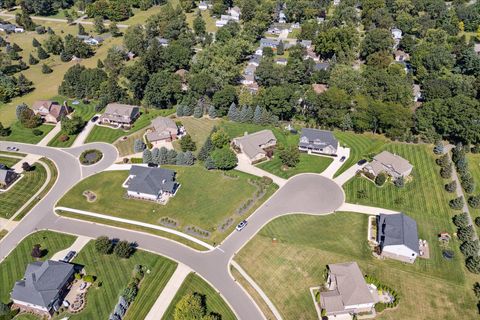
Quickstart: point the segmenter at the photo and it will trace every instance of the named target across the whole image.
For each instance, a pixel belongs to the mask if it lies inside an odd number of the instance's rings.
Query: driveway
[[[252,165],[246,155],[242,153],[238,153],[240,154],[237,154],[238,163],[237,167],[235,167],[236,170],[251,174],[257,176],[261,177],[265,176],[271,178],[275,184],[276,184],[280,187],[284,186],[286,183],[288,181],[270,173],[259,168],[254,165]]]
[[[37,143],[37,145],[42,146],[47,146],[50,141],[61,131],[61,122],[58,122],[54,127],[48,134],[43,137],[41,141]]]
[[[342,185],[349,181],[351,179],[355,176],[357,172],[364,168],[368,163],[367,161],[366,163],[365,163],[361,165],[355,164],[349,168],[344,172],[334,179],[334,180],[337,184]]]
[[[92,129],[95,127],[96,123],[89,120],[83,129],[77,137],[72,145],[72,147],[75,147],[82,146],[85,142]],[[99,114],[94,115],[98,117],[101,115]]]
[[[333,157],[333,161],[321,174],[324,176],[328,178],[333,178],[334,174],[336,173],[349,157],[350,155],[350,149],[348,148],[343,147],[339,147],[337,151],[337,157]],[[345,156],[345,160],[341,162],[340,159]]]

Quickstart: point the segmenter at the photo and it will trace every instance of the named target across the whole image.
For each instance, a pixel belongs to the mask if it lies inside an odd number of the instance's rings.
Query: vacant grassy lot
[[[209,171],[199,166],[188,167],[174,166],[164,166],[177,171],[177,179],[181,185],[175,196],[165,205],[156,204],[152,202],[123,198],[126,190],[120,186],[128,176],[128,171],[117,171],[103,172],[83,180],[72,189],[60,200],[59,205],[72,208],[96,212],[128,219],[146,222],[159,225],[161,217],[167,217],[177,220],[181,229],[189,225],[194,225],[214,233],[210,241],[217,241],[216,236],[224,238],[225,234],[215,232],[219,225],[223,223],[225,219],[232,217],[237,221],[243,217],[235,213],[247,200],[252,198],[257,190],[257,187],[249,183],[248,179],[257,178],[241,172],[233,172],[239,177],[235,178],[225,176],[221,171]],[[82,193],[86,190],[93,191],[97,196],[97,200],[92,203],[88,203]],[[274,189],[273,185],[267,194],[256,203],[261,203]]]
[[[198,153],[214,126],[218,125],[221,122],[218,120],[213,120],[206,117],[199,119],[192,117],[181,117],[174,120],[180,121],[185,128],[187,132],[191,136],[193,141],[196,143],[197,149],[196,153]],[[173,142],[175,149],[180,150],[179,140]]]
[[[16,247],[0,264],[0,300],[5,303],[10,300],[10,293],[14,285],[15,281],[22,279],[26,268],[27,264],[36,260],[30,256],[34,244],[40,244],[42,248],[47,251],[45,256],[40,260],[45,260],[49,258],[56,252],[69,247],[74,241],[76,237],[68,235],[47,231],[40,231],[30,235],[20,242]]]
[[[33,134],[33,129],[24,127],[17,121],[10,126],[11,131],[12,131],[10,135],[6,137],[0,137],[0,141],[13,141],[25,143],[36,144],[42,140],[44,136],[50,132],[54,127],[53,125],[48,125],[44,124],[34,129],[40,130],[43,134],[37,136]],[[2,117],[1,108],[0,106],[0,118]],[[3,119],[2,122],[3,124]]]
[[[391,142],[384,137],[379,135],[374,135],[369,133],[361,134],[357,134],[350,132],[335,131],[335,136],[343,146],[350,148],[350,156],[336,173],[335,176],[339,175],[349,168],[354,164],[360,160],[364,158],[368,158],[368,154],[377,153],[381,149],[383,145],[387,144]]]
[[[205,302],[208,312],[218,314],[220,315],[222,320],[235,320],[236,317],[220,295],[206,282],[201,278],[193,273],[190,273],[186,278],[166,311],[162,319],[165,320],[173,320],[174,313],[176,304],[187,294],[196,293],[205,297]]]
[[[353,261],[357,261],[364,273],[373,275],[385,284],[390,286],[399,292],[401,300],[397,309],[385,312],[376,318],[393,320],[402,319],[458,319],[459,314],[464,319],[473,319],[477,316],[476,303],[470,286],[466,285],[462,258],[458,252],[456,258],[451,261],[441,260],[438,264],[435,256],[431,262],[417,261],[413,266],[390,260],[376,260],[370,253],[366,238],[367,234],[367,215],[352,213],[336,213],[331,215],[320,217],[301,215],[294,215],[278,218],[267,225],[237,254],[236,259],[265,292],[280,311],[284,319],[304,320],[318,319],[308,287],[317,286],[321,283],[323,271],[326,264]],[[450,247],[455,248],[459,245],[454,241]],[[437,242],[433,242],[430,247],[438,247]],[[273,238],[277,239],[277,243],[272,243]]]
[[[108,127],[100,126],[95,126],[90,133],[85,142],[87,143],[92,142],[102,142],[113,143],[121,137],[129,135],[150,125],[151,121],[155,118],[159,116],[168,116],[176,111],[173,109],[165,109],[161,110],[157,109],[143,109],[140,117],[135,121],[130,130],[113,129]]]
[[[141,285],[138,296],[128,311],[127,316],[128,319],[143,319],[153,305],[159,295],[176,268],[176,263],[163,257],[154,254],[139,250],[134,255],[128,259],[120,259],[114,255],[100,255],[95,249],[93,241],[90,241],[81,251],[73,262],[84,265],[87,274],[95,275],[102,285],[99,289],[95,287],[89,290],[87,296],[88,302],[86,307],[82,312],[77,315],[69,315],[70,319],[107,319],[109,315],[113,310],[123,289],[127,286],[135,266],[138,264],[147,267],[150,271],[149,275],[146,273]]]
[[[6,192],[0,193],[0,217],[8,219],[38,191],[42,187],[46,180],[47,176],[47,172],[43,165],[36,163],[32,165],[36,168],[32,171],[24,173],[22,178]]]
[[[282,168],[283,166],[278,154],[271,160],[259,164],[256,166],[279,177],[287,179],[297,174],[310,172],[313,173],[320,173],[324,171],[334,159],[328,157],[324,157],[312,155],[309,155],[305,153],[300,153],[300,161],[296,167],[285,170]]]

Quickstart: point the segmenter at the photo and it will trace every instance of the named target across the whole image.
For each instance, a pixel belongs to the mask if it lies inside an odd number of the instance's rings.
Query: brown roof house
[[[372,312],[376,301],[375,297],[376,291],[368,286],[356,261],[345,263],[331,264],[327,266],[328,274],[326,286],[329,290],[320,293],[320,307],[325,310],[327,316],[333,318],[340,315],[364,313]]]
[[[397,155],[391,153],[387,151],[384,151],[374,157],[372,162],[371,162],[364,167],[368,172],[376,177],[379,173],[383,172],[394,178],[404,177],[404,178],[410,175],[413,169],[413,167],[409,161]]]
[[[121,127],[128,127],[139,117],[140,113],[140,108],[137,106],[115,103],[111,103],[106,106],[105,112],[100,118],[101,123],[108,124]]]
[[[152,127],[146,135],[147,140],[154,145],[158,144],[162,141],[166,141],[170,142],[176,139],[178,134],[179,130],[175,122],[171,118],[163,117],[158,117],[152,121]]]
[[[52,123],[58,123],[62,118],[70,113],[70,111],[65,101],[63,105],[61,105],[54,101],[46,100],[38,100],[32,105],[32,109],[35,115],[39,115],[45,122]]]
[[[267,153],[265,149],[275,146],[277,141],[274,135],[271,130],[264,130],[251,134],[246,134],[242,137],[234,138],[232,142],[234,146],[238,148],[242,153],[246,155],[250,162],[251,163],[255,163],[264,159],[267,157]]]

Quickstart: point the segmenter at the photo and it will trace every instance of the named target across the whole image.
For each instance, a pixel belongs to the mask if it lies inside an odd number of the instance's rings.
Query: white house
[[[241,13],[241,9],[237,6],[234,7],[230,9],[229,8],[229,13],[232,18],[236,21],[239,21],[240,19]]]
[[[309,153],[313,153],[331,155],[336,155],[339,145],[338,141],[335,137],[331,131],[320,130],[316,129],[308,128],[302,128],[299,143],[299,150],[304,151]]]
[[[201,1],[199,4],[198,8],[203,11],[204,11],[208,9],[208,5],[205,1]]]
[[[381,214],[377,216],[377,242],[381,251],[381,255],[390,258],[404,262],[413,263],[418,255],[419,251],[419,241],[416,221],[402,213],[398,214]]]

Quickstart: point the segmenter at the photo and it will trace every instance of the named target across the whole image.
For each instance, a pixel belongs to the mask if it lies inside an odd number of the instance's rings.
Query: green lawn
[[[197,147],[197,154],[210,134],[213,127],[219,124],[221,122],[218,120],[213,120],[206,117],[199,119],[192,117],[181,117],[174,120],[180,121],[185,128],[187,133],[191,136]],[[176,150],[180,151],[179,140],[175,140],[173,144]]]
[[[128,171],[113,171],[99,173],[82,181],[67,193],[59,202],[59,206],[63,206],[100,213],[159,225],[161,217],[168,217],[177,220],[179,224],[178,228],[182,230],[189,225],[193,225],[214,233],[211,238],[206,241],[217,242],[227,234],[216,230],[225,220],[230,217],[234,218],[235,222],[245,218],[235,213],[247,200],[252,198],[257,191],[257,187],[249,183],[248,179],[260,179],[244,173],[232,171],[239,178],[233,178],[226,176],[220,171],[209,171],[200,166],[187,167],[177,166],[164,166],[176,171],[178,180],[181,185],[175,196],[165,205],[156,204],[152,202],[124,198],[125,190],[121,186],[128,176]],[[92,203],[88,203],[82,193],[86,190],[93,191],[97,196],[97,200]],[[264,201],[275,189],[272,184],[265,196],[256,203],[258,204]]]
[[[128,136],[126,140],[121,139],[116,141],[114,144],[118,151],[120,156],[125,156],[136,153],[134,151],[134,141],[138,139],[143,140],[143,136],[148,128],[144,128],[142,129],[137,131]]]
[[[468,153],[467,156],[470,171],[473,175],[476,187],[474,194],[476,195],[480,194],[480,154],[476,154]],[[473,219],[480,216],[480,209],[474,209],[470,208],[470,212],[471,214]],[[477,232],[480,232],[480,228],[477,227]]]
[[[123,136],[127,136],[150,125],[151,121],[155,118],[159,116],[168,116],[176,111],[173,109],[143,109],[141,115],[134,123],[131,129],[126,131],[119,129],[114,129],[102,126],[95,126],[90,133],[86,140],[86,143],[93,142],[101,142],[114,143],[118,139]]]
[[[84,265],[87,274],[95,275],[102,284],[101,288],[95,287],[89,290],[87,296],[88,302],[86,308],[80,313],[76,315],[67,315],[72,319],[107,319],[109,315],[113,310],[123,289],[127,286],[135,266],[138,264],[147,267],[150,273],[146,273],[141,285],[136,299],[128,311],[126,319],[143,319],[150,309],[163,289],[176,268],[176,263],[170,260],[160,256],[140,250],[136,251],[134,255],[128,259],[120,259],[114,255],[100,255],[95,249],[93,241],[90,241],[80,252],[73,262]],[[58,317],[62,318],[65,314]]]
[[[222,320],[235,320],[236,318],[232,311],[220,295],[206,282],[201,278],[193,273],[190,273],[182,284],[161,320],[173,320],[174,313],[176,304],[186,295],[193,293],[196,293],[204,296],[207,309],[207,313],[215,313],[220,315]]]
[[[214,33],[218,31],[218,27],[216,25],[216,18],[211,15],[210,10],[205,10],[207,11],[201,11],[201,13],[202,17],[205,22],[206,31],[209,33]],[[186,14],[186,19],[187,23],[192,30],[193,30],[193,22],[196,17],[198,10]]]
[[[22,178],[6,192],[0,193],[0,217],[8,219],[40,189],[46,181],[47,175],[46,169],[40,163],[34,163],[35,169],[32,171],[24,173]]]
[[[9,301],[10,297],[10,293],[14,285],[15,281],[22,279],[27,265],[35,260],[31,256],[31,251],[34,244],[40,244],[42,248],[48,251],[46,255],[42,260],[50,258],[53,254],[70,246],[74,241],[76,237],[69,235],[62,234],[49,231],[40,231],[30,235],[21,241],[0,265],[0,300],[5,303]]]
[[[0,137],[0,141],[4,140],[5,141],[13,141],[25,143],[36,144],[41,141],[43,137],[51,131],[55,127],[52,125],[48,125],[44,124],[34,129],[40,130],[42,133],[42,135],[36,136],[33,133],[33,129],[23,127],[18,121],[13,123],[10,127],[11,131],[12,131],[10,135],[6,137]],[[0,113],[0,119],[1,117],[1,111]]]
[[[37,320],[40,319],[36,316],[32,314],[25,313],[21,313],[23,314],[18,315],[13,319],[18,320]]]
[[[364,134],[357,134],[350,132],[335,131],[335,135],[342,145],[350,148],[350,156],[336,173],[335,176],[338,176],[360,160],[367,157],[369,154],[376,153],[380,150],[383,145],[389,143],[389,140],[382,136],[368,133]]]
[[[321,217],[302,215],[292,215],[279,218],[269,223],[237,254],[236,259],[263,290],[279,310],[285,320],[295,320],[318,319],[309,289],[321,283],[325,264],[354,261],[358,262],[363,272],[374,276],[382,282],[398,291],[401,299],[399,306],[394,310],[385,312],[376,318],[393,320],[400,319],[458,319],[459,313],[463,319],[473,319],[477,316],[476,303],[470,285],[466,285],[462,258],[457,251],[457,258],[450,262],[434,259],[430,262],[418,261],[413,265],[405,264],[392,260],[377,260],[371,255],[367,242],[367,215],[354,213],[338,213]],[[455,241],[450,246],[455,249],[459,245]],[[437,242],[433,242],[430,247],[438,247]],[[273,238],[277,239],[277,243],[272,243]]]
[[[310,172],[311,173],[321,173],[329,166],[333,159],[329,157],[324,157],[312,155],[309,155],[305,153],[300,153],[300,161],[295,168],[291,168],[284,170],[281,160],[278,155],[269,161],[263,162],[256,166],[279,177],[287,179],[297,174]]]
[[[0,155],[0,164],[3,164],[10,168],[12,167],[21,160],[21,159],[9,157],[3,156]]]

